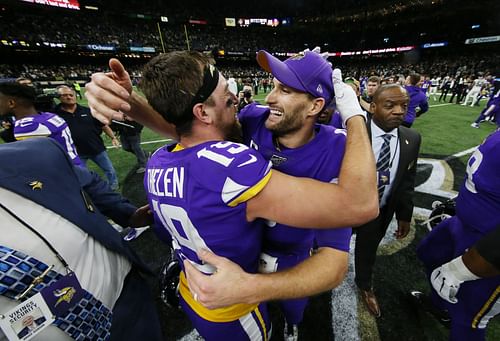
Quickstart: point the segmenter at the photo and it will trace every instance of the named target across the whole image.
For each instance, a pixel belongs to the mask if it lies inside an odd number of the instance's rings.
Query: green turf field
[[[435,192],[417,191],[415,200],[416,206],[415,220],[409,237],[402,241],[389,240],[380,247],[379,254],[374,272],[374,285],[382,310],[382,317],[376,320],[368,314],[361,301],[356,299],[356,292],[352,293],[352,270],[340,288],[331,293],[326,293],[312,298],[305,314],[304,321],[300,327],[300,340],[334,340],[353,340],[447,340],[447,330],[426,313],[416,309],[408,299],[406,294],[412,289],[429,292],[423,269],[416,258],[415,247],[427,231],[419,223],[427,217],[422,212],[430,208],[433,200],[442,198],[442,191],[450,192],[457,191],[463,179],[465,171],[465,164],[470,154],[457,157],[453,155],[470,149],[480,144],[487,135],[494,131],[496,126],[483,122],[480,129],[471,128],[470,124],[476,117],[485,104],[484,99],[479,107],[466,107],[454,104],[433,102],[431,99],[429,112],[417,119],[413,127],[422,134],[421,155],[423,159],[419,165],[417,177],[417,185],[425,184],[433,169],[426,163],[442,159],[448,170],[447,184],[436,188]],[[146,203],[142,180],[143,175],[135,174],[136,161],[133,155],[117,148],[109,148],[108,152],[118,174],[121,192],[138,206]],[[181,312],[164,306],[157,300],[166,340],[196,340],[195,336],[190,332],[192,328]],[[168,249],[149,231],[131,243],[137,251],[153,269],[158,270],[167,257]],[[165,138],[145,128],[142,135],[143,147],[146,151],[153,151],[166,143]],[[274,314],[273,323],[274,340],[282,340],[282,322],[275,306],[271,305],[271,310]],[[487,341],[500,340],[500,322],[496,319],[490,323]],[[157,284],[155,278],[149,278],[154,294],[158,296]],[[255,99],[264,103],[264,95],[258,95]],[[345,301],[346,294],[350,296],[354,302]],[[111,141],[105,136],[105,143],[110,147]],[[93,164],[89,163],[91,169],[97,169]],[[84,99],[81,104],[86,104]]]

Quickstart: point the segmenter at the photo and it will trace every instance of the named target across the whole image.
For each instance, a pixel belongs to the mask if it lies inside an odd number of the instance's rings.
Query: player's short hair
[[[371,76],[368,78],[368,82],[377,82],[375,83],[380,84],[380,77],[376,76]]]
[[[5,96],[9,96],[17,98],[30,103],[34,103],[36,97],[36,93],[35,89],[31,86],[23,85],[16,82],[6,82],[4,83],[0,83],[0,93],[4,94]]]
[[[418,84],[418,83],[421,79],[421,75],[418,73],[411,73],[409,76],[409,80],[410,84],[414,86]]]
[[[211,97],[205,98],[199,94],[205,88],[208,71],[213,69],[207,56],[199,52],[193,51],[175,51],[170,53],[160,54],[147,63],[143,69],[141,82],[139,86],[147,98],[149,103],[166,121],[175,125],[177,133],[182,136],[190,133],[194,117],[192,110],[194,104],[204,102],[208,103],[213,102]],[[215,71],[218,78],[218,70]]]

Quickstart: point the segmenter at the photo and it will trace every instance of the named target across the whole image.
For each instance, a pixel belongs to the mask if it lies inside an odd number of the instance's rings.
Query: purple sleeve
[[[14,133],[15,137],[19,140],[32,137],[50,136],[52,132],[48,127],[35,120],[35,117],[27,117],[22,119],[15,122]]]
[[[500,224],[500,182],[500,157],[500,131],[497,131],[488,137],[485,141],[473,154],[467,163],[466,178],[457,198],[456,202],[457,206],[457,216],[466,224],[473,227],[481,232],[486,233]]]
[[[258,152],[242,144],[224,141],[208,145],[197,153],[199,163],[193,172],[193,176],[197,178],[201,182],[204,178],[212,179],[209,182],[205,181],[206,186],[215,192],[219,192],[223,201],[226,205],[233,206],[245,201],[257,194],[261,190],[263,185],[262,181],[266,178],[270,171],[271,166],[270,162],[265,160]]]
[[[350,246],[350,241],[352,233],[352,228],[336,228],[334,229],[315,230],[316,236],[316,242],[318,247],[328,247],[347,252],[349,252]]]
[[[420,114],[422,114],[428,111],[429,108],[428,101],[424,93],[421,94],[421,99],[419,105],[420,110]]]

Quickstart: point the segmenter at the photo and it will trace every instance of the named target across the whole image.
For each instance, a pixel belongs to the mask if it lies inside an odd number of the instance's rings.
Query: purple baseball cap
[[[334,91],[332,79],[332,69],[330,64],[322,56],[317,53],[310,51],[305,52],[305,54],[301,53],[289,58],[283,62],[276,58],[266,51],[260,50],[257,54],[257,61],[264,70],[270,73],[283,84],[299,91],[308,93],[317,98],[324,98],[325,102],[325,106],[330,103],[334,96]]]

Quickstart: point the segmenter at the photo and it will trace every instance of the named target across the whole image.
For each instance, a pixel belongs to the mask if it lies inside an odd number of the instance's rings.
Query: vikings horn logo
[[[382,174],[380,179],[382,184],[384,184],[388,182],[388,176],[384,175],[383,176]]]
[[[31,182],[30,181],[29,186],[30,186],[32,190],[41,190],[43,186],[43,183],[39,181],[36,180]]]
[[[64,301],[68,303],[68,305],[71,301],[76,291],[73,287],[65,287],[65,288],[54,290],[53,293],[55,297],[59,297],[55,305],[56,306],[60,303]]]

